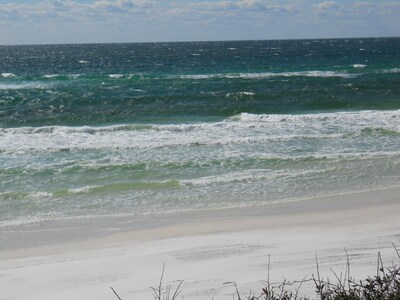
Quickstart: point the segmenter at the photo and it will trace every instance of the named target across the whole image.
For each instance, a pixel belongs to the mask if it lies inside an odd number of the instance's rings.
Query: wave
[[[135,74],[129,73],[113,74],[109,74],[105,76],[114,79],[122,79],[120,78],[129,79],[137,78],[144,79],[205,79],[222,78],[233,79],[237,78],[252,79],[259,79],[277,77],[320,77],[324,78],[333,77],[352,78],[361,75],[354,73],[350,73],[343,71],[328,71],[313,70],[309,71],[280,72],[271,72],[249,73],[226,73],[204,74],[184,74],[172,75],[140,74],[142,73]]]
[[[47,75],[47,74],[42,76],[45,78],[55,78],[61,76],[58,74],[49,74]]]
[[[151,78],[155,77],[151,75],[135,74],[98,74],[92,73],[74,73],[70,74],[66,73],[54,73],[38,75],[30,75],[18,76],[13,73],[0,73],[0,78],[12,79],[14,82],[18,82],[45,81],[45,82],[52,81],[65,81],[72,80],[70,81],[81,80],[87,80],[85,79],[91,80],[95,79],[99,80],[116,79],[128,79],[143,78],[141,79],[147,78]]]
[[[99,161],[75,160],[70,156],[66,159],[62,159],[56,162],[44,163],[26,163],[22,165],[0,169],[0,178],[20,178],[24,177],[37,178],[47,178],[55,176],[66,178],[79,174],[83,178],[96,178],[104,176],[112,181],[116,179],[115,174],[119,174],[117,179],[126,174],[134,174],[136,179],[150,178],[154,175],[158,176],[160,172],[171,174],[180,174],[189,170],[198,175],[207,170],[247,170],[251,169],[246,176],[256,175],[266,171],[286,169],[301,165],[303,166],[330,165],[340,162],[349,162],[388,159],[399,159],[400,151],[391,151],[367,152],[360,150],[363,152],[345,153],[309,153],[305,154],[287,153],[265,153],[254,156],[250,155],[246,158],[233,155],[207,157],[194,155],[177,159],[173,157],[157,155],[157,159],[141,159],[135,162],[128,158],[122,159],[115,159],[115,153],[111,153],[104,159]],[[35,193],[39,197],[48,196],[99,192],[102,186],[87,186],[71,189],[65,189],[50,193]],[[126,189],[150,187],[154,183],[154,187],[168,185],[167,181],[149,181],[137,183],[128,183],[121,185]],[[17,198],[17,196],[24,198],[29,194],[21,193],[10,196]],[[118,186],[106,186],[104,190],[118,188]],[[184,185],[189,181],[184,180],[180,182]]]
[[[289,172],[287,171],[273,172],[269,172],[265,170],[248,170],[229,173],[214,175],[216,176],[209,176],[181,181],[182,184],[188,186],[203,186],[216,185],[228,183],[236,183],[253,181],[264,180],[271,180],[279,178],[283,178],[300,177],[306,176],[315,175],[328,172],[335,169],[333,168],[329,169],[300,171],[297,172],[293,171]]]
[[[146,149],[183,146],[188,147],[195,147],[209,145],[248,144],[275,142],[279,141],[332,140],[337,140],[361,136],[392,136],[400,134],[400,110],[393,111],[370,111],[304,114],[300,115],[278,114],[257,114],[242,113],[217,122],[208,122],[184,124],[131,124],[96,127],[85,126],[79,127],[58,126],[36,127],[0,128],[0,151],[6,152],[21,151],[66,151],[118,149]]]
[[[227,98],[232,98],[236,99],[239,98],[239,99],[243,98],[247,96],[255,96],[256,94],[252,92],[248,92],[244,91],[242,92],[228,93],[224,96]]]
[[[318,70],[310,70],[308,71],[267,72],[252,72],[246,73],[242,72],[234,73],[193,74],[177,74],[171,75],[151,73],[116,73],[106,74],[86,73],[70,74],[54,73],[38,75],[32,75],[18,76],[13,73],[1,73],[0,77],[12,80],[27,81],[34,81],[43,80],[47,81],[90,80],[155,80],[168,80],[185,79],[195,80],[218,79],[260,79],[296,77],[330,78],[353,78],[364,74],[344,71]],[[353,67],[357,69],[362,69],[367,65],[358,64],[354,64]],[[398,73],[398,69],[391,69],[385,70],[382,72],[393,73]]]
[[[134,182],[114,183],[105,185],[97,186],[86,186],[84,187],[65,190],[60,190],[52,193],[57,196],[63,196],[72,194],[91,193],[99,193],[119,191],[137,190],[150,189],[162,189],[175,188],[181,186],[177,180],[166,180],[164,181],[148,181]]]
[[[380,71],[383,73],[391,73],[395,74],[400,73],[400,68],[390,68],[392,69],[387,69]]]
[[[265,79],[277,77],[315,77],[328,78],[332,77],[349,78],[353,78],[361,75],[364,73],[358,73],[343,71],[332,71],[328,70],[324,71],[320,70],[311,70],[307,71],[298,71],[276,72],[252,72],[246,73],[242,72],[234,73],[193,74],[177,74],[171,75],[151,73],[123,73],[101,74],[90,73],[72,74],[47,74],[36,76],[23,76],[19,77],[12,73],[2,73],[0,77],[9,78],[19,78],[25,80],[30,80],[40,78],[59,80],[63,80],[68,79],[72,80],[81,79],[97,79],[101,80],[112,79],[124,79],[128,80],[135,79],[148,79],[153,80],[174,79],[190,79],[195,80],[220,78],[218,79]],[[358,64],[354,64],[353,67],[359,69],[366,67],[366,65]],[[390,69],[386,72],[397,72],[396,69]]]
[[[363,64],[353,64],[352,67],[354,68],[361,69],[367,67],[367,65]]]
[[[48,192],[16,192],[10,191],[12,192],[4,192],[0,193],[0,201],[3,200],[19,200],[28,198],[31,199],[37,199],[48,198],[53,196],[53,194]]]
[[[122,78],[126,75],[123,74],[112,74],[108,75],[109,78],[113,78],[117,79]]]
[[[0,200],[10,200],[33,199],[38,199],[54,197],[62,197],[75,195],[82,194],[92,194],[108,192],[126,191],[133,190],[156,189],[161,189],[176,188],[180,186],[179,181],[175,180],[166,180],[164,181],[151,181],[133,182],[113,183],[104,185],[90,186],[86,186],[74,188],[66,189],[62,189],[50,192],[6,192],[0,193]]]
[[[43,89],[48,87],[45,84],[41,83],[28,83],[24,82],[22,83],[0,83],[0,90],[11,90],[30,89]]]
[[[48,80],[66,80],[70,79],[71,80],[75,80],[77,79],[86,76],[83,74],[47,74],[39,76]]]
[[[360,135],[369,136],[400,136],[400,131],[383,128],[378,128],[380,127],[374,128],[366,127],[360,131]]]
[[[279,72],[275,73],[273,72],[251,73],[228,73],[208,74],[186,75],[180,75],[170,76],[170,78],[193,79],[202,79],[223,78],[234,79],[238,78],[249,79],[260,79],[278,77],[316,77],[327,78],[332,77],[353,78],[358,76],[362,74],[349,73],[344,71],[324,71],[315,70],[311,71],[306,71],[284,72]]]
[[[58,135],[67,134],[79,133],[86,134],[95,134],[107,132],[130,131],[136,131],[152,129],[156,125],[138,124],[127,124],[125,125],[114,125],[101,127],[87,126],[76,127],[62,126],[54,126],[32,127],[28,127],[6,128],[0,129],[0,134],[30,134],[54,134]]]
[[[29,200],[65,197],[85,194],[92,195],[96,194],[113,193],[132,191],[175,189],[194,186],[199,187],[224,184],[253,182],[258,181],[284,180],[295,178],[313,177],[328,173],[337,171],[337,161],[339,160],[342,164],[359,161],[364,165],[362,161],[373,160],[391,157],[400,158],[400,150],[396,153],[379,153],[368,155],[364,153],[355,153],[324,155],[319,154],[294,157],[288,157],[284,156],[265,158],[250,158],[248,161],[232,160],[230,164],[228,160],[213,163],[223,166],[224,173],[197,177],[199,173],[195,172],[196,177],[182,179],[152,180],[146,180],[130,182],[115,182],[107,184],[95,185],[85,185],[72,188],[55,190],[51,191],[19,192],[10,191],[0,193],[0,201]],[[149,167],[156,172],[170,168],[172,164],[175,168],[192,169],[208,162],[159,162],[159,164]],[[101,166],[92,165],[88,167],[99,173],[103,171],[108,174],[114,170],[121,171],[122,165],[110,164]],[[73,172],[85,176],[86,173],[82,173],[88,166],[79,166],[74,166]],[[65,169],[59,168],[59,176],[66,176]],[[311,168],[297,168],[302,165],[305,166],[314,166]],[[26,173],[26,169],[18,171]],[[147,169],[149,166],[145,165],[143,169]],[[237,171],[230,171],[233,167]],[[210,166],[206,165],[208,171]]]
[[[1,72],[0,77],[7,78],[13,78],[18,77],[13,73],[2,73]]]
[[[400,134],[400,110],[393,111],[372,111],[350,112],[304,114],[300,115],[278,114],[271,115],[263,114],[259,115],[244,113],[228,118],[226,122],[245,124],[249,126],[264,128],[272,128],[277,127],[282,129],[282,131],[288,131],[292,132],[296,130],[304,135],[299,134],[298,137],[303,139],[308,138],[329,138],[354,136],[392,136]],[[309,132],[309,134],[304,133]]]

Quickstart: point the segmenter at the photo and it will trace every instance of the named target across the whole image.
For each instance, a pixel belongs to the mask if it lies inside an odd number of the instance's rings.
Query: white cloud
[[[178,16],[186,17],[194,14],[207,16],[208,15],[219,15],[222,19],[225,16],[220,13],[227,13],[229,16],[246,14],[251,17],[250,13],[255,14],[275,15],[296,14],[300,14],[304,16],[310,15],[310,8],[302,1],[297,1],[293,4],[284,4],[280,1],[274,0],[231,0],[209,1],[181,1],[177,0],[169,1],[141,0],[97,0],[87,3],[78,2],[75,0],[43,0],[39,2],[23,4],[10,2],[4,4],[0,4],[0,19],[18,19],[22,20],[39,19],[46,21],[50,19],[75,18],[90,18],[97,15],[99,18],[104,13],[106,16],[124,14],[134,14],[147,13],[147,15],[156,15],[167,18],[171,16],[180,17]],[[379,14],[383,15],[388,14],[400,13],[400,3],[391,1],[374,2],[364,1],[351,1],[345,2],[323,1],[311,6],[311,12],[319,14],[330,14],[334,15],[354,13],[360,15],[364,13]]]
[[[353,4],[354,7],[362,9],[367,8],[375,7],[378,5],[375,3],[367,2],[359,1],[358,1]]]
[[[325,1],[320,3],[319,3],[314,6],[318,9],[324,10],[322,9],[329,9],[327,10],[338,8],[339,6],[336,2],[332,1]]]
[[[342,4],[338,4],[337,2],[333,1],[325,1],[314,5],[313,7],[313,11],[315,14],[325,16],[323,17],[331,16],[336,18],[341,17],[345,17],[345,15],[349,15],[349,12],[351,15],[351,11],[349,9],[349,4],[351,4],[352,3]]]
[[[24,3],[7,0],[11,2],[0,4],[0,28],[2,28],[2,43],[8,43],[5,35],[12,36],[12,41],[18,39],[33,39],[35,35],[28,32],[37,32],[36,38],[41,38],[48,32],[63,39],[61,32],[72,37],[81,36],[81,40],[86,41],[87,37],[91,38],[97,34],[99,41],[116,41],[118,33],[122,35],[118,40],[162,40],[207,39],[211,36],[215,39],[268,38],[319,37],[327,36],[394,35],[399,35],[400,21],[400,2],[391,0],[374,1],[364,0],[332,0],[328,1],[308,0],[289,1],[269,0],[131,0],[94,0],[84,2],[76,0],[38,0],[39,2]],[[17,27],[21,30],[18,34],[11,34]],[[108,37],[103,33],[109,32]],[[105,26],[98,26],[101,22]]]
[[[316,13],[321,14],[338,14],[343,12],[343,8],[340,5],[333,1],[325,1],[314,5],[314,9]]]
[[[153,1],[139,0],[100,0],[93,2],[91,5],[92,8],[109,9],[114,9],[112,8],[123,10],[128,10],[136,8],[149,8],[155,6],[155,2]]]
[[[208,1],[188,4],[192,7],[195,7],[199,9],[208,10],[220,10],[232,12],[244,12],[248,11],[257,12],[264,13],[262,12],[277,13],[292,13],[297,11],[292,5],[288,5],[272,4],[266,1],[256,0],[238,0],[234,1],[220,1],[212,2]]]
[[[257,0],[242,0],[237,3],[238,7],[242,9],[255,10],[257,10],[261,11],[267,9],[267,8],[266,4],[261,1]]]
[[[5,4],[0,4],[0,20],[21,20],[26,22],[33,20],[40,22],[47,22],[53,20],[78,20],[87,21],[91,19],[95,20],[97,19],[117,17],[121,15],[153,15],[162,18],[176,17],[189,18],[194,15],[203,16],[218,16],[223,19],[226,16],[239,16],[242,14],[281,14],[294,13],[298,11],[293,5],[283,5],[260,0],[232,0],[210,1],[187,1],[183,2],[175,0],[175,2],[144,0],[97,0],[87,3],[78,2],[75,0],[42,0],[35,3],[25,3],[27,4],[9,2]],[[222,12],[227,15],[221,15]]]
[[[236,2],[228,1],[220,1],[214,2],[204,1],[206,2],[194,3],[189,3],[188,5],[192,7],[203,9],[212,10],[216,9],[217,10],[228,10],[240,8]]]
[[[150,9],[155,9],[157,6],[157,2],[149,0],[98,0],[91,3],[82,3],[71,0],[43,0],[36,3],[29,3],[25,4],[9,2],[0,6],[0,18],[30,21],[28,20],[47,21],[54,19],[89,18],[96,16],[100,16],[104,13],[108,15],[113,14],[117,15],[121,13],[131,13],[133,14]]]
[[[355,2],[351,1],[345,2],[340,4],[334,1],[325,1],[313,5],[314,13],[323,15],[327,15],[347,17],[367,18],[369,16],[375,16],[388,17],[396,15],[396,13],[398,17],[400,14],[400,2],[382,1],[378,2],[356,1]]]

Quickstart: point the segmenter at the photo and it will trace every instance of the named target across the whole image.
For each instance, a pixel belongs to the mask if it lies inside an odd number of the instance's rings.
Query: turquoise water
[[[236,207],[293,200],[321,195],[396,186],[400,181],[400,38],[382,38],[378,39],[359,39],[178,43],[19,46],[0,46],[0,228],[26,226],[55,219],[70,222],[85,217],[153,214],[225,207]]]

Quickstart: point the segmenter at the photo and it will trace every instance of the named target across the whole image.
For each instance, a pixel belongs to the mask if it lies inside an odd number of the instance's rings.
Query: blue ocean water
[[[167,43],[16,46],[0,46],[0,228],[21,228],[54,220],[70,222],[89,217],[154,214],[194,210],[247,206],[295,200],[322,195],[383,188],[399,185],[400,178],[400,38],[395,38],[360,39]]]

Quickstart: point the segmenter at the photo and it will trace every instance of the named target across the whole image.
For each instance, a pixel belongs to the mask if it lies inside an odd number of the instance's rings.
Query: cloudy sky
[[[400,36],[400,0],[366,0],[362,1],[344,0],[323,1],[317,0],[157,0],[0,0],[0,44],[84,43],[99,42],[133,42],[223,40],[315,38],[353,37]]]

